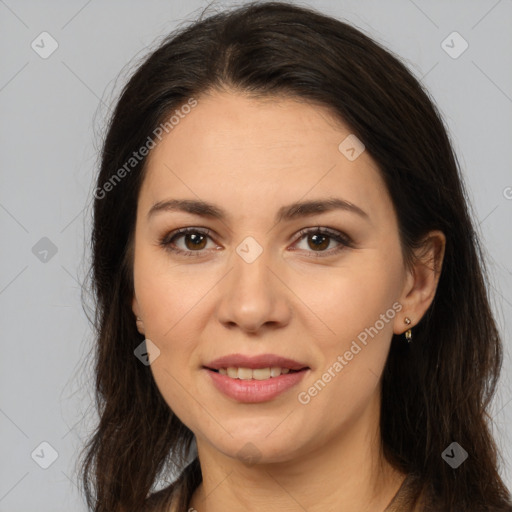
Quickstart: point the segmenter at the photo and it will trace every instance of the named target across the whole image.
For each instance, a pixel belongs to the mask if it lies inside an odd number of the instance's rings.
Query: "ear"
[[[446,238],[443,232],[436,230],[428,233],[423,239],[422,246],[415,251],[415,261],[412,269],[408,269],[401,296],[399,300],[403,307],[401,316],[396,318],[394,329],[394,334],[401,334],[405,331],[417,325],[431,304],[435,296],[444,258],[446,243]],[[408,326],[404,321],[406,316],[412,321]]]
[[[132,301],[132,310],[136,318],[136,323],[138,332],[144,335],[145,334],[144,329],[144,324],[142,320],[140,309],[140,307],[136,298],[134,294]]]

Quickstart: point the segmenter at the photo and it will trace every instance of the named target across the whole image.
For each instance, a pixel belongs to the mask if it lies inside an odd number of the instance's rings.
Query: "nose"
[[[247,333],[255,334],[267,329],[274,329],[286,326],[291,318],[291,305],[289,300],[290,290],[283,282],[266,251],[263,251],[254,261],[246,260],[237,253],[233,253],[233,266],[230,272],[219,284],[220,297],[216,312],[217,318],[227,329],[233,329],[237,327]]]

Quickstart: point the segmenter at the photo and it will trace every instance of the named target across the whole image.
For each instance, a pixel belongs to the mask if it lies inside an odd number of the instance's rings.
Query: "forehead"
[[[328,108],[289,98],[254,99],[241,94],[215,92],[197,99],[197,105],[179,120],[150,153],[147,164],[147,173],[141,193],[154,202],[163,200],[165,195],[208,199],[219,204],[234,200],[251,204],[260,209],[263,201],[289,203],[309,195],[313,198],[335,194],[355,204],[364,204],[377,215],[381,201],[381,208],[389,207],[389,201],[382,178],[376,164],[365,150],[352,162],[340,149],[340,144],[351,135],[350,129],[337,119]]]
[[[206,152],[217,157],[227,157],[231,160],[244,156],[251,156],[251,161],[245,164],[255,163],[274,164],[280,167],[287,161],[297,164],[297,156],[307,156],[311,158],[318,158],[326,151],[337,150],[340,134],[351,133],[340,121],[336,121],[332,113],[324,106],[314,105],[303,100],[282,97],[252,98],[242,94],[213,92],[198,98],[196,107],[178,120],[175,115],[174,120],[178,122],[164,138],[169,144],[163,140],[153,152],[152,158],[156,158],[171,145],[180,147],[180,152],[189,151],[188,158],[203,157]]]

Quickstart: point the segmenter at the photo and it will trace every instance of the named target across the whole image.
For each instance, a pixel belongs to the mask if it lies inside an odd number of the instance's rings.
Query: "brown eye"
[[[195,228],[185,228],[172,232],[159,242],[165,249],[180,254],[198,256],[204,252],[209,236],[210,230],[204,231]],[[184,248],[176,247],[177,240],[181,239],[183,237]]]
[[[306,252],[319,253],[314,256],[328,256],[343,250],[344,248],[353,246],[352,240],[346,235],[338,231],[318,227],[303,230],[299,233],[300,237],[299,242],[306,238],[307,238],[307,247]],[[339,245],[328,250],[327,250],[333,240]]]

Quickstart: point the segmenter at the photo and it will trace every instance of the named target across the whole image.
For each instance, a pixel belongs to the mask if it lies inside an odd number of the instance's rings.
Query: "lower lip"
[[[273,377],[263,380],[259,380],[253,379],[249,380],[235,379],[205,368],[217,389],[229,397],[239,402],[254,403],[269,401],[298,384],[304,377],[308,369],[301,370],[293,373],[283,374],[277,377]]]

